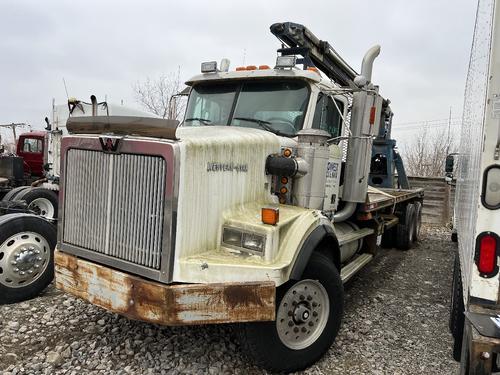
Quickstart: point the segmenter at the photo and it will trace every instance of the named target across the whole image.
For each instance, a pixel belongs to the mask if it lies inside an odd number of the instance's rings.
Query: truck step
[[[341,278],[343,283],[347,282],[350,278],[354,276],[359,270],[372,260],[373,256],[374,255],[365,253],[361,254],[348,264],[342,268],[341,273]]]
[[[374,233],[374,230],[370,228],[363,228],[349,233],[345,235],[342,235],[338,237],[339,245],[341,246],[347,243],[355,241]]]

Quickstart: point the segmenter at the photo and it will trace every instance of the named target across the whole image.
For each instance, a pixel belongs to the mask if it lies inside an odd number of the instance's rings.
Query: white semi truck
[[[377,242],[407,250],[419,236],[423,190],[410,190],[403,169],[394,164],[394,141],[389,139],[393,111],[372,82],[372,65],[381,48],[376,46],[366,53],[359,75],[326,42],[318,39],[304,26],[288,22],[271,25],[271,30],[284,44],[274,68],[265,65],[239,67],[229,72],[228,61],[202,63],[202,73],[186,82],[191,88],[184,122],[178,127],[176,121],[126,116],[72,117],[66,122],[70,135],[62,138],[58,244],[55,253],[56,286],[101,307],[138,320],[167,325],[237,323],[244,349],[260,366],[275,371],[293,371],[307,367],[320,358],[332,344],[340,328],[343,312],[343,284],[373,259],[379,249]],[[393,186],[395,167],[402,189]]]
[[[447,174],[453,174],[455,168],[456,190],[453,240],[458,239],[458,251],[456,255],[453,280],[450,319],[450,327],[454,340],[454,358],[461,361],[461,374],[488,374],[498,371],[500,364],[500,291],[498,258],[500,254],[500,74],[500,2],[496,0],[479,0],[466,85],[460,146],[457,165],[447,164]]]

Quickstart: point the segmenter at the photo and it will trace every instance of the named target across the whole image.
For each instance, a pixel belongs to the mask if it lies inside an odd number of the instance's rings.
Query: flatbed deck
[[[367,213],[377,211],[383,208],[392,206],[398,203],[417,198],[421,200],[424,196],[424,189],[422,188],[405,190],[407,189],[376,188],[369,187],[366,202],[358,208],[358,212]]]

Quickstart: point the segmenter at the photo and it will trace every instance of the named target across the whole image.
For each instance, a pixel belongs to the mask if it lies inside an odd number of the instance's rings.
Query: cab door
[[[24,163],[25,173],[29,173],[33,176],[43,176],[44,141],[43,138],[37,136],[21,135],[18,142],[17,152],[18,156],[23,157]]]

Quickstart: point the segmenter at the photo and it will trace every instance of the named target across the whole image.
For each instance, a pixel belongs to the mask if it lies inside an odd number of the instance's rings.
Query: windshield
[[[309,94],[308,84],[304,81],[294,80],[283,81],[263,80],[226,83],[202,83],[195,86],[191,92],[183,126],[231,125],[235,126],[256,128],[270,131],[276,134],[291,137],[295,136],[297,132],[302,129],[304,117],[308,102]]]

